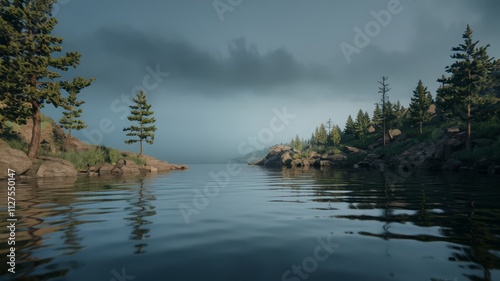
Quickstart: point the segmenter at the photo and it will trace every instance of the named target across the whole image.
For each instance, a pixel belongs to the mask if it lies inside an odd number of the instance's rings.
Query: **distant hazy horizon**
[[[64,39],[63,51],[78,51],[82,54],[81,65],[67,74],[67,78],[76,75],[96,78],[94,84],[82,92],[81,99],[85,99],[83,118],[88,125],[87,131],[74,133],[82,140],[137,152],[138,146],[125,144],[122,128],[127,126],[127,101],[136,90],[146,89],[157,121],[155,144],[145,146],[146,153],[173,163],[223,163],[239,155],[249,138],[265,139],[265,146],[288,142],[297,134],[302,138],[308,139],[316,126],[330,118],[343,129],[348,114],[355,115],[360,108],[372,114],[375,103],[380,100],[377,83],[383,75],[387,75],[392,89],[389,93],[390,99],[406,106],[420,78],[434,95],[438,85],[436,81],[450,63],[451,48],[460,44],[466,25],[470,24],[480,45],[491,44],[489,55],[500,58],[500,40],[498,36],[500,1],[428,1],[390,0],[347,2],[319,1],[245,1],[233,6],[214,6],[214,1],[122,1],[90,1],[67,1],[58,3],[56,17],[59,22],[54,33]],[[273,117],[284,108],[295,117],[278,130],[271,130]],[[62,111],[48,106],[41,111],[58,121]],[[346,46],[351,46],[351,55],[346,55]]]

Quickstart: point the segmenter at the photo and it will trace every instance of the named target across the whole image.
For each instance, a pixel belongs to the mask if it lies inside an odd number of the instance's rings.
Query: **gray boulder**
[[[50,157],[41,157],[40,159],[43,161],[35,174],[39,177],[70,177],[77,176],[78,173],[73,164],[68,161],[62,159]]]
[[[16,173],[16,175],[20,175],[24,173],[31,167],[32,163],[31,161],[23,151],[14,149],[10,147],[7,143],[0,139],[0,178],[8,178],[8,169],[13,169]]]

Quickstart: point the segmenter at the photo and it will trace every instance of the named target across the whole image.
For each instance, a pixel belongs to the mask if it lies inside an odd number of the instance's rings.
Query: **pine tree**
[[[303,148],[302,142],[299,137],[298,134],[297,134],[294,141],[294,142],[295,147],[293,148],[299,151],[301,151]]]
[[[410,108],[410,115],[412,121],[419,125],[420,130],[420,134],[423,134],[423,123],[431,121],[432,115],[429,111],[429,108],[433,102],[431,93],[427,89],[423,84],[423,83],[420,79],[416,88],[413,92],[414,94],[411,99]]]
[[[0,109],[0,113],[4,119],[25,124],[27,118],[31,118],[33,122],[32,135],[28,151],[28,157],[37,159],[41,138],[41,109],[46,104],[51,104],[57,107],[65,104],[60,91],[61,86],[58,80],[61,76],[60,71],[67,71],[69,67],[75,67],[79,64],[80,54],[76,52],[71,52],[61,55],[55,53],[61,52],[63,39],[50,35],[58,22],[52,15],[52,8],[56,0],[41,0],[35,1],[21,0],[15,1],[1,0],[2,5],[0,9],[0,79],[0,101],[6,104],[6,108]]]
[[[367,111],[364,112],[363,121],[366,129],[370,124],[370,119],[369,115]]]
[[[365,115],[361,109],[358,112],[357,117],[355,123],[355,127],[354,132],[356,136],[360,139],[364,139],[366,133],[369,120],[369,118],[367,119]]]
[[[437,81],[444,85],[438,89],[438,93],[437,100],[441,110],[447,114],[455,116],[465,120],[467,129],[466,146],[469,152],[471,147],[471,125],[474,114],[480,111],[481,106],[494,101],[491,91],[493,83],[490,73],[495,65],[494,59],[489,57],[487,51],[489,45],[478,47],[479,41],[473,41],[472,36],[473,32],[468,24],[466,30],[463,35],[464,43],[452,48],[453,53],[450,57],[456,61],[451,65],[446,67],[446,72],[451,75],[448,77],[443,77]]]
[[[331,132],[331,138],[334,145],[337,146],[340,144],[341,140],[341,135],[340,128],[338,126],[334,126]]]
[[[349,115],[347,119],[344,131],[344,134],[349,135],[354,135],[355,131],[355,124],[353,120],[351,115]]]
[[[393,126],[395,126],[397,128],[401,128],[403,125],[403,120],[406,109],[401,104],[399,100],[398,100],[394,106],[393,104],[393,115],[394,113]]]
[[[332,126],[333,128],[333,123],[331,119],[332,118],[329,118],[326,123],[326,128],[328,129],[327,133],[330,134],[331,132]]]
[[[132,137],[138,137],[124,141],[126,142],[124,143],[131,144],[138,142],[140,143],[140,152],[138,155],[139,158],[143,153],[143,141],[150,144],[154,144],[154,132],[158,129],[153,125],[148,124],[154,124],[156,120],[154,117],[148,117],[154,114],[154,112],[150,110],[151,105],[147,103],[146,94],[142,91],[140,91],[135,98],[133,98],[134,105],[129,106],[131,110],[131,115],[127,117],[129,121],[137,121],[139,124],[139,126],[132,125],[128,127],[123,129],[123,131],[130,131],[125,135]]]
[[[327,142],[328,135],[326,131],[326,129],[323,123],[321,123],[319,128],[317,137],[319,146],[320,145],[325,145]]]
[[[65,109],[62,117],[59,122],[63,128],[68,130],[64,147],[66,149],[68,143],[71,137],[72,130],[80,130],[86,128],[87,126],[84,121],[79,119],[83,111],[83,110],[79,107],[85,103],[85,101],[78,101],[77,97],[81,90],[89,86],[94,80],[94,79],[87,80],[79,77],[78,78],[74,78],[72,82],[64,81],[60,83],[62,89],[69,93],[68,97],[64,102],[63,108]]]
[[[387,93],[390,91],[389,84],[387,83],[388,77],[383,75],[382,80],[377,82],[381,85],[378,92],[380,95],[381,93],[381,103],[380,103],[382,111],[382,122],[383,142],[384,147],[386,144],[386,136],[385,138],[386,131],[388,111],[388,108],[387,103],[389,98]]]
[[[376,102],[372,119],[371,121],[373,125],[376,130],[380,130],[381,129],[382,121],[382,112],[379,104],[377,103]]]

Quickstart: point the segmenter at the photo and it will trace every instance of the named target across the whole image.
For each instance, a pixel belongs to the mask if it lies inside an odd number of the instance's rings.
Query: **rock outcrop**
[[[445,130],[436,129],[431,135],[430,139],[421,142],[417,139],[410,138],[398,130],[390,130],[388,135],[386,151],[379,148],[383,145],[383,138],[379,139],[365,150],[350,146],[343,147],[344,153],[319,154],[313,151],[307,156],[286,146],[281,145],[273,147],[266,156],[254,165],[277,168],[286,167],[344,167],[353,165],[355,168],[383,170],[387,168],[394,168],[410,170],[417,169],[463,171],[473,170],[481,173],[500,174],[500,165],[487,157],[473,161],[460,161],[454,156],[455,152],[464,151],[466,140],[466,133],[457,129]],[[477,139],[472,141],[472,149],[488,147],[496,142],[492,139]]]
[[[73,164],[68,161],[59,158],[49,157],[41,157],[40,160],[41,164],[37,170],[35,174],[39,177],[68,177],[77,176],[78,173]]]
[[[347,156],[343,154],[327,154],[329,153],[322,154],[312,153],[307,157],[300,158],[300,151],[296,151],[287,146],[280,145],[272,147],[267,155],[261,160],[253,164],[271,168],[280,168],[284,167],[288,168],[295,167],[306,167],[310,166],[315,167],[338,167],[343,166]]]
[[[24,173],[31,167],[32,163],[31,161],[23,151],[14,149],[10,147],[7,143],[0,139],[0,178],[8,178],[8,169],[13,169],[18,176]]]

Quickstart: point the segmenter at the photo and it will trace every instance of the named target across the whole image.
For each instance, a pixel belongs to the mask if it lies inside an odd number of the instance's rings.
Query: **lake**
[[[255,166],[191,165],[189,170],[148,176],[143,178],[93,178],[81,177],[76,179],[25,181],[17,178],[16,185],[15,274],[8,272],[6,264],[8,229],[6,204],[2,203],[0,214],[2,266],[0,280],[159,280],[341,280],[500,280],[500,177],[467,172],[443,173],[396,171],[385,172],[320,169],[270,170]],[[1,180],[0,201],[7,202],[7,180]]]

